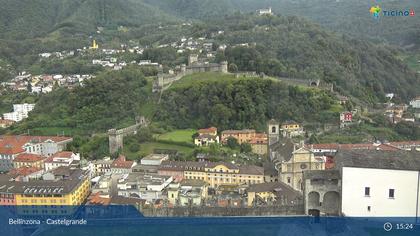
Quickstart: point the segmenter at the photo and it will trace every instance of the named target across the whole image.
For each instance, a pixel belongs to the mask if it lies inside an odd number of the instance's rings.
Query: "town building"
[[[272,182],[268,183],[263,183],[251,185],[247,190],[248,195],[247,200],[247,206],[249,207],[263,205],[293,205],[297,203],[302,200],[302,194],[298,191],[294,190],[293,188],[286,184],[281,182]]]
[[[267,9],[261,9],[257,10],[258,15],[262,16],[263,15],[273,15],[272,9],[271,7]]]
[[[268,152],[268,138],[266,134],[264,133],[258,133],[250,140],[249,144],[250,144],[252,149],[252,153],[265,156]]]
[[[249,165],[238,166],[233,164],[220,162],[221,163],[209,162],[191,162],[173,161],[171,162],[163,162],[158,171],[159,174],[165,174],[173,176],[176,179],[191,179],[202,180],[208,183],[212,188],[222,185],[231,185],[235,186],[240,185],[247,185],[260,183],[264,183],[264,169],[261,167]]]
[[[290,120],[283,122],[281,125],[281,130],[283,137],[294,137],[299,136],[305,134],[303,127],[298,123],[292,120]]]
[[[100,160],[96,160],[92,161],[93,169],[93,176],[100,176],[109,173],[111,173],[111,166],[113,162],[114,161],[109,158],[111,157],[104,157],[104,158]]]
[[[420,172],[420,153],[416,152],[403,152],[359,151],[351,151],[349,152],[339,152],[335,157],[336,168],[340,170],[342,182],[341,197],[341,213],[346,216],[363,217],[416,217],[420,209],[420,184],[419,180]]]
[[[0,136],[0,172],[7,171],[13,168],[13,161],[17,155],[24,153],[28,153],[35,154],[43,156],[48,157],[52,155],[65,149],[67,144],[70,143],[73,139],[69,137],[59,136],[27,136],[21,135],[13,136],[9,135]]]
[[[394,151],[394,152],[375,150],[339,150],[334,157],[334,169],[321,171],[309,171],[304,173],[305,177],[305,189],[304,193],[305,203],[305,209],[308,214],[315,215],[342,215],[352,217],[416,217],[420,209],[419,203],[420,197],[420,184],[419,180],[420,172],[420,154],[416,151]]]
[[[202,180],[187,179],[189,180],[184,180],[178,183],[174,183],[170,184],[168,190],[167,189],[169,203],[173,206],[189,206],[193,205],[198,206],[202,205],[205,200],[207,199],[208,195],[208,188],[209,184]]]
[[[397,142],[389,142],[383,143],[379,142],[371,143],[367,143],[345,144],[330,143],[318,144],[308,144],[304,146],[309,149],[317,155],[326,154],[333,154],[340,150],[370,150],[387,151],[416,150],[420,151],[420,141],[401,141]]]
[[[228,130],[222,131],[221,137],[223,145],[224,144],[226,144],[228,138],[234,138],[237,140],[238,144],[247,143],[249,143],[256,135],[256,131],[253,129],[246,129],[242,130]]]
[[[279,173],[274,163],[270,161],[267,161],[263,163],[264,173],[264,182],[278,182],[279,180]]]
[[[420,109],[420,96],[417,97],[410,101],[410,103],[409,103],[411,107],[418,109]]]
[[[325,157],[315,156],[314,152],[304,147],[302,147],[292,152],[292,155],[290,159],[282,162],[280,172],[280,178],[283,183],[285,183],[293,188],[298,191],[303,191],[303,172],[309,170],[325,170]]]
[[[76,154],[72,152],[66,151],[56,152],[53,156],[47,158],[44,162],[45,170],[48,171],[52,170],[59,167],[65,167],[78,166],[80,161],[80,154]]]
[[[341,112],[340,115],[340,128],[344,128],[348,126],[353,124],[353,113],[351,112]]]
[[[18,122],[28,117],[29,112],[33,110],[35,106],[35,104],[29,104],[25,103],[23,104],[13,104],[13,112],[3,114],[3,119],[7,120],[11,120],[15,122]]]
[[[15,121],[6,119],[1,119],[1,116],[0,118],[0,128],[6,128],[11,126]]]
[[[44,163],[45,157],[44,159],[41,155],[28,153],[22,153],[18,155],[17,155],[13,161],[13,166],[14,168],[27,167],[34,167],[42,169],[44,169]]]
[[[92,191],[91,189],[92,194],[94,194],[98,193],[100,196],[108,198],[111,197],[112,193],[111,194],[112,179],[113,177],[111,173],[106,173],[106,174],[99,176],[96,177],[94,185],[92,187]]]
[[[44,173],[44,169],[43,168],[35,167],[22,166],[22,167],[12,169],[6,174],[8,175],[15,181],[28,181],[32,179],[37,179],[41,178]]]
[[[209,127],[211,128],[201,129],[198,130],[198,134],[194,139],[194,144],[197,146],[208,146],[211,144],[215,143],[219,143],[219,137],[217,134],[217,128],[213,127]]]
[[[158,199],[162,199],[164,190],[173,180],[172,176],[150,175],[145,175],[141,173],[132,173],[128,174],[124,174],[118,181],[117,186],[118,192],[118,196],[139,198],[151,202]]]
[[[339,95],[337,95],[338,101],[340,105],[345,105],[349,102],[349,98],[345,96]]]
[[[82,204],[90,193],[90,182],[87,173],[79,169],[71,169],[64,167],[66,169],[59,169],[58,173],[51,172],[46,174],[40,179],[25,181],[15,181],[2,175],[0,177],[0,192],[7,195],[9,202],[7,203],[19,206],[28,206],[28,208],[23,207],[19,208],[23,214],[45,214],[49,213],[56,214],[67,214],[66,209],[62,209],[54,207],[48,208],[37,208],[33,206],[76,206]]]
[[[111,173],[116,174],[127,174],[132,172],[132,168],[138,164],[134,161],[130,161],[125,159],[127,158],[123,155],[121,155],[113,161],[111,165]]]
[[[142,158],[141,161],[141,165],[148,165],[157,166],[161,165],[162,162],[165,161],[169,160],[169,155],[167,154],[150,154],[147,156]]]

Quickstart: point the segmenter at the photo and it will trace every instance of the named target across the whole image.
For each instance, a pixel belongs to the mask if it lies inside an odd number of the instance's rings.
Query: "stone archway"
[[[323,212],[330,215],[339,215],[340,209],[340,196],[338,192],[334,191],[328,191],[330,192],[326,192],[323,197]]]
[[[317,192],[313,191],[308,194],[308,209],[319,209],[320,203],[320,194]]]
[[[311,80],[309,83],[310,87],[318,87],[320,83],[320,80]]]

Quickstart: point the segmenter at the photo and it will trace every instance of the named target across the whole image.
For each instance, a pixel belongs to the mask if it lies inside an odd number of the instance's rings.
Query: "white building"
[[[147,175],[139,173],[132,173],[128,174],[125,174],[119,179],[117,184],[118,196],[133,197],[148,200],[146,201],[152,202],[153,200],[160,199],[164,196],[163,193],[165,188],[173,181],[173,177],[169,176],[153,175]]]
[[[344,167],[342,170],[342,212],[345,216],[364,217],[416,217],[416,211],[420,212],[419,199],[419,187],[420,189],[419,177],[420,171],[408,170],[384,169],[363,168],[355,167]]]
[[[339,153],[336,157],[336,163],[341,171],[342,184],[341,195],[341,211],[343,215],[353,217],[415,217],[420,210],[420,153],[413,151],[400,151],[396,152],[376,151],[368,151],[355,151],[345,152],[343,155]]]
[[[266,9],[260,9],[256,12],[261,16],[262,15],[273,15],[271,6],[270,8]]]
[[[23,104],[13,104],[13,112],[3,114],[3,118],[8,120],[12,120],[16,122],[18,122],[28,117],[29,112],[33,110],[35,106],[35,104],[31,104],[25,103]]]
[[[0,136],[0,171],[7,171],[14,167],[12,163],[16,156],[22,153],[27,153],[36,154],[48,157],[56,153],[65,149],[67,144],[74,140],[70,137],[56,136],[22,136],[19,135],[15,136]]]
[[[13,108],[15,112],[20,112],[27,113],[33,110],[35,106],[35,104],[31,104],[26,103],[22,104],[13,104]]]
[[[152,165],[157,166],[161,165],[162,161],[170,160],[169,159],[169,155],[167,154],[151,154],[141,159],[141,165]]]
[[[49,171],[63,166],[65,167],[69,167],[70,166],[76,162],[80,161],[80,154],[76,154],[72,152],[63,151],[57,153],[50,157],[44,162],[45,170],[45,171]]]
[[[410,101],[410,106],[412,106],[414,108],[420,108],[420,96],[418,97],[417,97]]]

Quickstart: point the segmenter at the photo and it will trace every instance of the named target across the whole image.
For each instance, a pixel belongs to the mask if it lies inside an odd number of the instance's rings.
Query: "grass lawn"
[[[156,138],[159,140],[163,140],[179,142],[193,143],[192,135],[196,133],[197,131],[193,129],[185,129],[183,130],[177,130],[163,134],[157,136]]]
[[[30,134],[33,135],[42,135],[53,136],[57,135],[72,136],[76,134],[83,134],[84,132],[85,131],[76,128],[68,127],[38,127],[40,128],[36,128],[30,129]]]
[[[225,74],[213,72],[206,72],[202,73],[196,73],[189,75],[185,76],[181,79],[177,81],[172,84],[171,89],[176,88],[180,88],[189,87],[193,84],[200,83],[200,81],[206,82],[210,81],[213,82],[220,81],[235,80],[256,79],[254,78],[246,78],[242,77],[236,78],[235,75],[231,74]]]
[[[139,156],[145,156],[149,154],[153,153],[154,149],[167,149],[176,150],[187,155],[191,154],[193,152],[193,148],[189,147],[171,144],[168,144],[156,142],[145,142],[147,143],[142,143],[140,146],[140,151],[138,152]]]
[[[412,52],[414,53],[409,53],[406,55],[400,56],[400,57],[409,67],[415,71],[420,71],[420,52]]]

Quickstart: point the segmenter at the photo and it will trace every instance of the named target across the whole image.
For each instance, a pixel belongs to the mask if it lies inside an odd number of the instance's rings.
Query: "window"
[[[287,177],[287,183],[290,184],[291,180],[291,178],[289,177]]]
[[[367,211],[371,212],[369,211],[371,211],[371,206],[367,206]]]
[[[393,189],[389,189],[389,198],[393,198],[392,199],[394,198],[395,190]]]
[[[274,125],[272,128],[272,133],[276,133],[276,127]]]
[[[365,187],[365,196],[370,196],[370,187]]]

